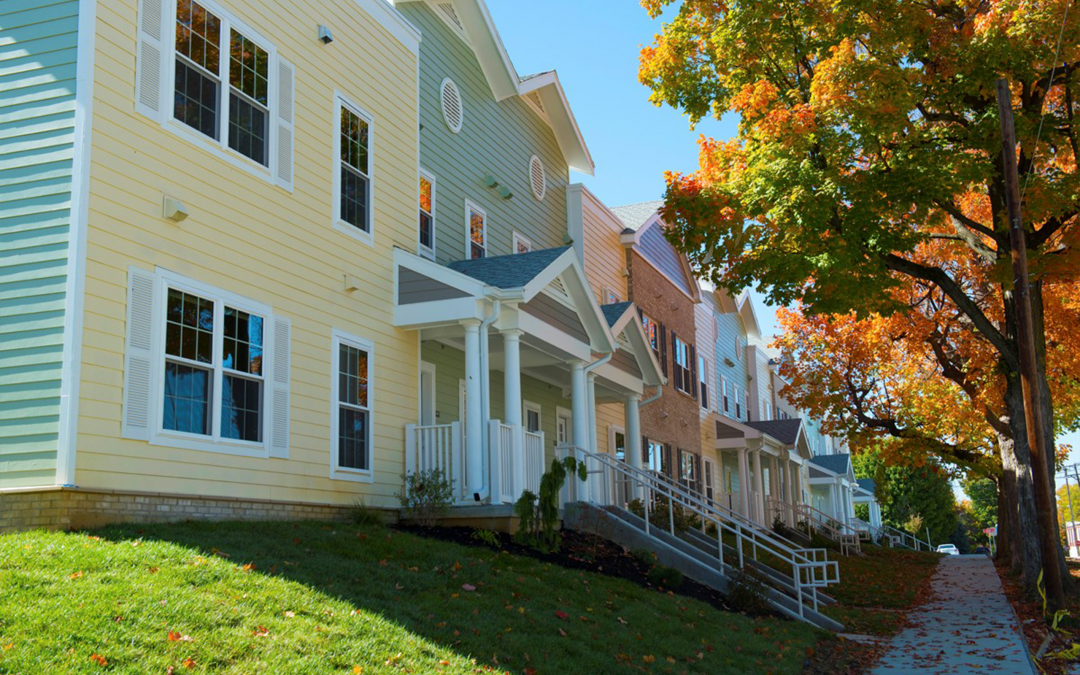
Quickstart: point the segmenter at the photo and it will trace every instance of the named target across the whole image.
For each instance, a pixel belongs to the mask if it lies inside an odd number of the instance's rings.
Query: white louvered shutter
[[[169,15],[169,0],[140,0],[138,12],[138,38],[136,62],[136,90],[135,103],[136,111],[158,121],[162,119],[163,109],[167,99],[163,94],[166,55],[170,33],[165,27],[165,17]]]
[[[293,189],[294,160],[295,100],[295,66],[279,56],[277,64],[276,111],[276,142],[275,179],[278,185],[290,191]]]
[[[270,373],[272,384],[270,438],[270,456],[274,458],[288,458],[290,442],[290,413],[291,322],[286,318],[274,316],[273,321],[273,339],[272,372]]]
[[[125,350],[125,361],[123,386],[122,437],[140,440],[149,440],[151,423],[151,405],[153,374],[152,341],[156,290],[156,278],[154,274],[137,268],[129,268],[129,279]]]

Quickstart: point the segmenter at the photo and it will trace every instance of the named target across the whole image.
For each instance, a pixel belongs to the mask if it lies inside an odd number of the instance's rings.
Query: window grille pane
[[[369,127],[368,122],[343,106],[341,113],[340,145],[341,161],[363,174],[368,174],[368,147]]]
[[[263,356],[264,352],[263,333],[263,321],[261,317],[226,306],[224,312],[223,367],[236,371],[260,376],[263,371]]]
[[[367,441],[368,437],[368,412],[343,407],[339,408],[339,452],[338,463],[340,467],[362,470],[367,470],[369,467]]]
[[[262,390],[262,383],[258,381],[226,374],[223,378],[222,389],[222,410],[221,433],[222,437],[257,442],[262,440],[261,428]]]
[[[218,120],[218,82],[177,58],[175,71],[174,118],[205,135],[214,139],[218,138],[217,124]]]
[[[175,289],[170,289],[168,293],[166,312],[166,354],[204,363],[212,363],[214,308],[213,302]]]
[[[264,166],[268,166],[268,142],[267,138],[268,116],[266,112],[242,97],[230,93],[228,143],[230,148]]]
[[[215,74],[219,73],[220,53],[220,19],[192,0],[177,0],[176,51],[210,73]]]
[[[355,406],[368,407],[368,354],[364,351],[347,345],[341,344],[339,355],[339,401]]]
[[[370,231],[368,220],[368,180],[348,167],[343,165],[341,169],[341,203],[340,207],[342,220],[366,232]]]
[[[230,51],[229,80],[231,85],[251,99],[265,107],[269,107],[268,98],[268,80],[269,54],[250,40],[232,29],[230,41]]]
[[[167,362],[165,366],[163,429],[189,433],[207,435],[211,434],[211,417],[210,413],[212,372],[210,370],[188,365]]]

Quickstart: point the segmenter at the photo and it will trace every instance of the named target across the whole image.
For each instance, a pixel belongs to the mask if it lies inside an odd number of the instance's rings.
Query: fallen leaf
[[[567,613],[557,610],[553,614],[558,618],[562,620],[566,620],[570,617]]]
[[[355,675],[362,675],[363,670],[361,666],[354,666],[351,672]]]
[[[646,655],[644,656],[643,657],[643,661],[650,664],[654,662],[656,658],[652,655]]]
[[[469,592],[475,591],[476,587],[470,584],[467,583],[462,585],[462,590]]]
[[[292,618],[295,617],[295,612],[291,611],[284,611],[284,616],[288,618]]]
[[[190,669],[194,668],[197,665],[193,658],[188,657],[181,663],[185,668]]]
[[[80,571],[76,571],[78,572],[72,573],[69,577],[69,579],[77,579],[82,577],[84,572]]]
[[[262,626],[258,626],[258,627],[253,633],[253,637],[268,637],[269,633],[268,629]]]
[[[108,665],[106,658],[99,654],[94,653],[88,658],[95,662],[99,665],[103,667]]]
[[[246,572],[250,572],[256,569],[256,565],[253,563],[248,563],[243,565],[242,569]]]

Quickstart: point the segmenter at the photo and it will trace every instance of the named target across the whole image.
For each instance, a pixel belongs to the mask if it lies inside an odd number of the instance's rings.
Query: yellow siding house
[[[246,0],[91,0],[64,7],[78,27],[70,180],[71,211],[64,258],[63,351],[55,441],[34,447],[49,463],[23,462],[12,476],[0,453],[0,527],[89,525],[109,520],[192,517],[327,517],[358,501],[390,508],[401,482],[405,424],[418,418],[418,347],[415,334],[394,327],[393,249],[416,250],[418,233],[418,31],[384,0],[293,0],[267,4]]]

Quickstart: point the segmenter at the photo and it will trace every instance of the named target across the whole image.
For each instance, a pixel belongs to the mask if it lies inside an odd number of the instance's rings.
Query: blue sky
[[[638,54],[642,46],[651,44],[662,23],[650,19],[636,0],[546,0],[542,6],[517,0],[487,0],[491,14],[519,75],[556,69],[596,166],[595,177],[573,174],[570,179],[581,182],[610,206],[662,198],[664,189],[663,173],[667,170],[690,172],[697,168],[697,140],[701,134],[717,138],[729,138],[737,134],[737,118],[729,115],[722,120],[705,120],[691,131],[688,120],[670,107],[657,108],[648,101],[649,90],[637,81]],[[758,313],[764,335],[775,334],[775,313],[756,297]],[[1080,463],[1080,433],[1073,433],[1058,439],[1074,446],[1071,461]]]

